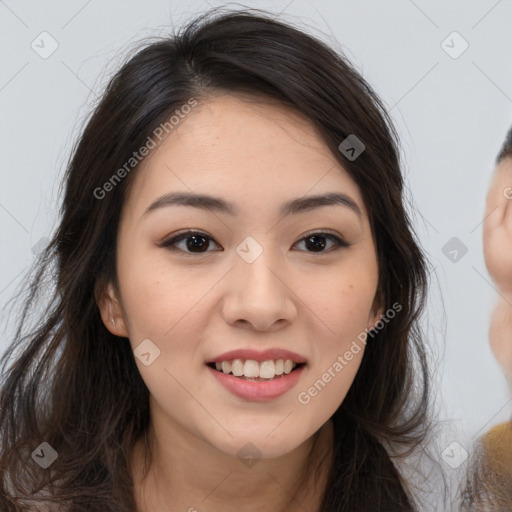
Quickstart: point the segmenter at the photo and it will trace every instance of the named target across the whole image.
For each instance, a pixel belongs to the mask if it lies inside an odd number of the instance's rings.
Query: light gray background
[[[482,225],[485,197],[496,154],[512,121],[512,0],[459,1],[455,2],[415,0],[375,1],[289,1],[283,2],[246,1],[244,5],[285,11],[285,19],[302,25],[331,44],[337,44],[381,96],[393,116],[402,139],[404,166],[418,235],[435,269],[425,327],[440,363],[435,367],[439,390],[434,390],[445,426],[443,446],[455,440],[468,449],[472,441],[492,425],[508,418],[512,410],[505,380],[488,346],[487,335],[491,308],[497,296],[484,266],[482,247]],[[0,218],[2,249],[0,259],[0,307],[11,297],[34,256],[33,247],[54,230],[59,205],[58,186],[72,145],[83,117],[129,45],[148,35],[161,35],[217,2],[149,1],[76,1],[48,2],[0,0],[1,73],[0,78],[1,133]],[[30,46],[43,30],[49,32],[60,46],[48,59],[42,59]],[[440,45],[455,30],[469,43],[469,47],[457,60],[450,57]],[[469,250],[457,263],[450,261],[442,252],[443,246],[455,235]],[[0,343],[0,352],[7,347],[8,329],[4,329]]]

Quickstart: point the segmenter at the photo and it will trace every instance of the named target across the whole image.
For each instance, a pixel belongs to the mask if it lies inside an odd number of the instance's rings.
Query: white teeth
[[[246,360],[244,366],[243,372],[244,376],[252,378],[255,378],[260,376],[260,371],[259,364],[257,361],[253,360]]]
[[[275,364],[273,360],[268,360],[270,361],[265,361],[260,364],[259,372],[259,376],[262,378],[266,378],[271,379],[275,377]]]
[[[244,373],[244,362],[240,359],[236,359],[232,361],[231,367],[231,371],[234,376],[242,376]]]
[[[240,377],[270,379],[272,379],[283,374],[289,374],[297,364],[291,360],[287,359],[271,360],[264,361],[260,363],[255,360],[250,360],[234,359],[236,360],[217,362],[215,364],[216,369],[225,373],[231,373],[235,376]]]

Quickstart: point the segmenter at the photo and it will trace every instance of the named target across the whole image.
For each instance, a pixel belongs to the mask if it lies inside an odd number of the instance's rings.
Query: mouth
[[[221,386],[237,398],[253,402],[267,402],[284,396],[297,385],[307,366],[307,362],[296,362],[289,359],[285,360],[276,360],[266,359],[260,362],[254,360],[232,359],[234,360],[211,361],[205,363],[206,369]]]
[[[210,368],[219,373],[236,377],[242,380],[257,382],[266,382],[278,380],[306,366],[306,362],[295,362],[289,359],[285,360],[281,359],[275,360],[269,360],[260,362],[253,360],[234,359],[220,362],[212,362],[205,364]]]

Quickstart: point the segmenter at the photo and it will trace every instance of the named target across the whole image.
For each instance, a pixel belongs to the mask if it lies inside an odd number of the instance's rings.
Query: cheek
[[[354,380],[364,355],[366,335],[377,285],[377,274],[370,265],[357,267],[354,263],[350,272],[346,269],[331,273],[323,279],[319,280],[314,292],[308,295],[307,308],[317,314],[310,317],[322,319],[314,328],[315,332],[312,336],[316,341],[313,354],[315,362],[305,383],[307,387],[299,389],[298,401],[303,404],[311,402],[317,410],[332,414],[343,401]]]
[[[172,329],[178,318],[183,312],[187,302],[185,297],[180,293],[179,301],[177,296],[179,285],[175,288],[170,288],[147,270],[137,275],[136,269],[123,281],[123,302],[128,330],[130,337],[145,336],[145,337],[160,336],[165,332]]]
[[[297,394],[297,401],[316,418],[321,417],[325,420],[332,416],[344,400],[352,384],[359,369],[365,349],[364,343],[357,339],[357,335],[351,335],[359,332],[358,326],[346,324],[340,327],[340,331],[333,342],[324,340],[316,346],[314,363]]]
[[[512,377],[512,343],[507,336],[495,336],[490,338],[490,342],[491,348],[498,362],[502,367],[505,373],[508,377]]]
[[[355,269],[351,271],[344,271],[330,272],[322,278],[308,280],[309,294],[304,289],[305,303],[325,323],[326,331],[333,337],[333,341],[343,339],[351,335],[355,335],[361,330],[368,326],[368,322],[376,292],[377,282],[377,276],[373,276],[371,272],[365,271],[359,272]]]
[[[196,295],[195,288],[187,284],[187,275],[177,267],[173,267],[165,258],[160,249],[156,250],[141,245],[127,244],[119,249],[118,274],[123,302],[128,320],[135,324],[149,324],[156,329],[171,329],[173,320],[183,312]]]
[[[188,399],[180,383],[186,383],[199,363],[199,353],[198,348],[204,328],[199,299],[205,292],[192,286],[193,292],[189,288],[185,290],[184,284],[180,282],[180,276],[168,273],[165,277],[156,269],[146,266],[139,268],[135,265],[124,277],[123,302],[128,333],[137,366],[141,376],[157,403],[164,404],[168,402],[170,396],[175,404],[183,404]]]
[[[491,321],[489,329],[489,340],[492,351],[498,362],[502,367],[505,373],[512,378],[512,341],[510,335],[512,320],[512,310],[507,302],[501,300],[496,304],[491,317]]]
[[[159,349],[158,359],[151,364],[172,370],[176,365],[176,360],[192,358],[198,343],[204,320],[201,316],[201,298],[207,291],[212,279],[196,279],[191,283],[191,275],[165,264],[165,259],[152,257],[134,248],[133,252],[125,251],[130,257],[120,258],[118,266],[118,273],[127,329],[130,342],[134,350],[147,338]],[[142,375],[146,375],[147,368],[137,362]]]

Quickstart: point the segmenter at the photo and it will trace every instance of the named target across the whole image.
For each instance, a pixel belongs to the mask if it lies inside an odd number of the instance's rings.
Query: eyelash
[[[202,255],[213,251],[195,252],[197,253],[182,250],[173,246],[179,242],[195,236],[199,236],[203,237],[207,240],[214,241],[213,238],[199,231],[194,231],[190,230],[179,234],[169,239],[162,242],[159,246],[172,251],[180,251],[189,256]],[[313,232],[300,239],[298,242],[302,242],[310,237],[317,236],[333,241],[335,245],[334,249],[315,252],[316,251],[305,251],[314,254],[325,254],[337,251],[343,248],[347,248],[351,245],[341,238],[330,233],[320,232]]]

